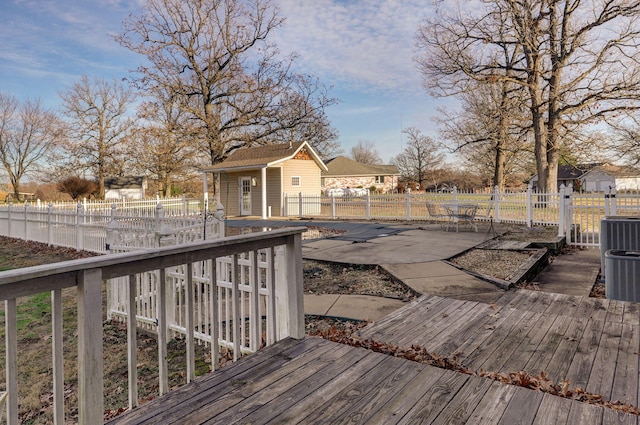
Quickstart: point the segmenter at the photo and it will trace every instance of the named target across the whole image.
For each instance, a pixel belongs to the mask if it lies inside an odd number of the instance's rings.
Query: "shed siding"
[[[269,168],[267,171],[267,206],[271,208],[271,212],[272,216],[281,216],[282,214],[281,180],[282,168]],[[257,196],[261,197],[260,192]],[[258,204],[261,202],[258,199]]]
[[[261,216],[262,212],[261,204],[262,198],[262,187],[261,174],[260,170],[250,170],[246,171],[229,173],[221,173],[220,182],[221,201],[225,208],[227,215],[236,216],[240,214],[239,205],[239,179],[242,177],[251,177],[257,179],[257,185],[251,187],[251,215]],[[281,173],[281,168],[271,168],[267,170],[267,206],[271,206],[272,215],[281,215],[282,208],[280,191]]]
[[[283,163],[283,192],[289,195],[294,195],[300,192],[307,195],[321,195],[321,170],[313,160],[299,160],[293,159]],[[300,177],[301,186],[297,187],[291,186],[291,177]]]

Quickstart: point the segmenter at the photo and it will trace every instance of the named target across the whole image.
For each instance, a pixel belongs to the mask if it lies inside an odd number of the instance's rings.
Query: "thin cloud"
[[[378,106],[374,106],[372,107],[361,107],[341,109],[340,113],[347,115],[359,115],[370,114],[379,112],[383,110],[383,108]]]
[[[303,65],[306,69],[322,76],[329,76],[355,88],[376,91],[390,91],[405,90],[409,87],[420,88],[420,80],[413,63],[414,49],[414,35],[420,19],[427,11],[424,1],[394,0],[367,0],[355,2],[332,0],[301,1],[297,0],[280,0],[281,14],[286,17],[286,26],[277,33],[278,44],[284,51],[295,51],[302,56]]]

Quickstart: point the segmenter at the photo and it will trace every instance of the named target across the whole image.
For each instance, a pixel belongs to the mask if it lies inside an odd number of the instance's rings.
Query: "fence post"
[[[411,189],[409,188],[407,188],[406,193],[406,215],[407,221],[410,221],[411,217]]]
[[[300,192],[298,194],[298,214],[301,219],[303,216],[303,194],[304,193]]]
[[[8,225],[7,223],[8,229],[7,231],[8,235],[6,236],[11,237],[12,232],[11,231],[11,213],[13,206],[13,202],[10,202],[8,208]]]
[[[84,218],[83,207],[82,203],[78,202],[77,206],[76,221],[76,250],[83,250],[83,231],[82,222]]]
[[[24,240],[26,241],[30,240],[28,238],[28,212],[29,204],[30,203],[26,202],[24,204]]]
[[[164,212],[162,204],[159,201],[156,205],[155,216],[155,247],[159,247],[175,245],[176,241],[175,235],[170,227],[165,223],[164,218]],[[206,211],[205,213],[205,227],[206,225]]]
[[[610,211],[612,216],[616,216],[617,214],[617,201],[616,196],[617,192],[616,190],[615,183],[611,190],[610,200],[611,204],[611,211]]]
[[[578,228],[574,229],[572,221],[573,220],[572,213],[571,196],[573,192],[573,187],[570,183],[565,189],[564,199],[563,201],[565,205],[564,211],[566,223],[565,227],[565,231],[569,236],[569,243],[577,241],[578,235]]]
[[[533,184],[529,183],[526,193],[526,219],[527,227],[531,228],[532,226],[533,219],[532,190],[532,185]]]
[[[288,217],[288,197],[287,193],[284,193],[283,202],[283,215],[284,217]]]
[[[370,191],[367,191],[366,200],[366,220],[370,220],[371,216],[371,202]]]
[[[51,246],[53,241],[52,242],[53,236],[52,216],[53,212],[53,203],[49,201],[48,205],[47,226],[48,232],[47,241],[49,246]]]
[[[331,219],[335,219],[336,217],[336,210],[335,195],[333,194],[331,194]]]
[[[565,184],[561,184],[559,192],[559,214],[558,233],[558,237],[563,237],[566,235],[565,230],[565,205],[564,201],[565,193]]]
[[[608,191],[605,191],[604,198],[604,213],[605,217],[611,216],[610,209],[611,207],[610,198],[612,186],[608,186]]]
[[[495,185],[494,188],[493,198],[494,206],[493,211],[494,209],[494,218],[493,216],[494,223],[496,223],[500,222],[500,197],[501,195],[500,190],[498,185]]]
[[[105,247],[107,254],[111,251],[113,245],[114,245],[118,230],[119,226],[116,217],[116,211],[117,207],[115,203],[112,203],[110,210],[110,221],[107,227],[106,234],[106,243]]]

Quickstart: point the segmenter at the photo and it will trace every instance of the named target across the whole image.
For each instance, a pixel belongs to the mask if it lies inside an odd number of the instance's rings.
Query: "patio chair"
[[[455,228],[458,233],[460,225],[467,225],[476,232],[478,231],[477,225],[474,223],[478,206],[477,204],[453,204],[445,206],[449,220],[444,230],[448,230],[451,226]]]
[[[439,206],[432,202],[427,201],[426,204],[429,215],[429,219],[435,222],[440,224],[443,229],[449,220],[448,216]]]

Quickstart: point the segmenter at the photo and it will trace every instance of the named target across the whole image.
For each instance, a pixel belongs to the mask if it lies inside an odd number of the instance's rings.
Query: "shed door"
[[[239,194],[240,215],[252,215],[251,189],[251,177],[240,177],[239,182],[240,187]]]

